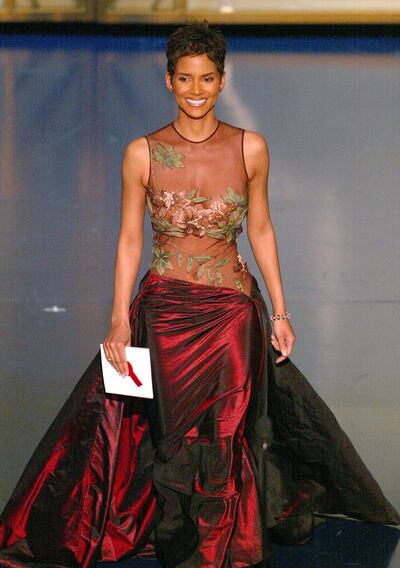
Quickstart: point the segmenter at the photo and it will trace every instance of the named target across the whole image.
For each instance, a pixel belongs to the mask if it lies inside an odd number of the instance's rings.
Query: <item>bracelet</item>
[[[271,315],[270,318],[271,321],[287,319],[290,319],[290,313],[286,311],[285,314],[281,314]]]

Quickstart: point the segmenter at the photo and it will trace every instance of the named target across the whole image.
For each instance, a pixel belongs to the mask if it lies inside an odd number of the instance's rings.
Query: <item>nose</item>
[[[202,91],[201,84],[199,79],[194,79],[192,83],[191,92],[194,94],[192,95],[197,95],[201,93]]]

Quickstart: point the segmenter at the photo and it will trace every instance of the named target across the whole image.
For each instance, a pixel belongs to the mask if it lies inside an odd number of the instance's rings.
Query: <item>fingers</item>
[[[281,352],[283,354],[277,358],[275,362],[275,363],[279,363],[284,360],[288,357],[291,351],[283,340],[279,341],[277,340],[276,336],[272,335],[271,337],[271,341],[273,345],[276,350]]]
[[[293,349],[295,341],[295,336],[290,336],[283,334],[278,335],[272,334],[271,337],[271,342],[274,348],[278,351],[280,351],[282,355],[277,358],[275,362],[279,363],[289,357]]]
[[[113,362],[115,367],[119,374],[124,376],[128,375],[128,371],[126,358],[125,351],[125,343],[119,342],[114,345],[113,354]]]
[[[282,353],[282,355],[276,359],[275,363],[279,363],[287,358],[290,352],[288,348],[284,346],[281,347],[281,344],[283,344],[283,341],[279,342],[275,335],[271,335],[271,342],[274,348]]]
[[[121,342],[104,342],[103,345],[106,356],[107,359],[120,375],[125,376],[129,375],[128,369],[125,351],[125,343]]]
[[[271,336],[271,342],[274,348],[279,351],[280,350],[279,345],[279,343],[275,335],[273,333]]]

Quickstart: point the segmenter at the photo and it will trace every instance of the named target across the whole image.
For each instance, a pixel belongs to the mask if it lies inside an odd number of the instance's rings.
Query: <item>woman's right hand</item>
[[[131,346],[131,329],[129,324],[121,324],[112,326],[108,334],[104,340],[103,343],[105,354],[110,363],[117,371],[120,375],[125,376],[129,375],[125,351],[125,346]]]

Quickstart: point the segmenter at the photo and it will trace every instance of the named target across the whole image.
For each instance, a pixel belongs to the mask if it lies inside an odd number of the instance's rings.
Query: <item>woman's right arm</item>
[[[129,317],[129,309],[132,293],[139,269],[143,250],[144,232],[144,219],[146,203],[146,190],[149,168],[149,154],[147,141],[144,136],[131,141],[126,147],[123,154],[121,166],[121,211],[120,226],[114,270],[114,293],[111,318],[111,328],[103,343],[106,356],[113,358],[110,362],[120,374],[127,375],[128,371],[125,353],[125,347],[131,345],[131,331]]]

